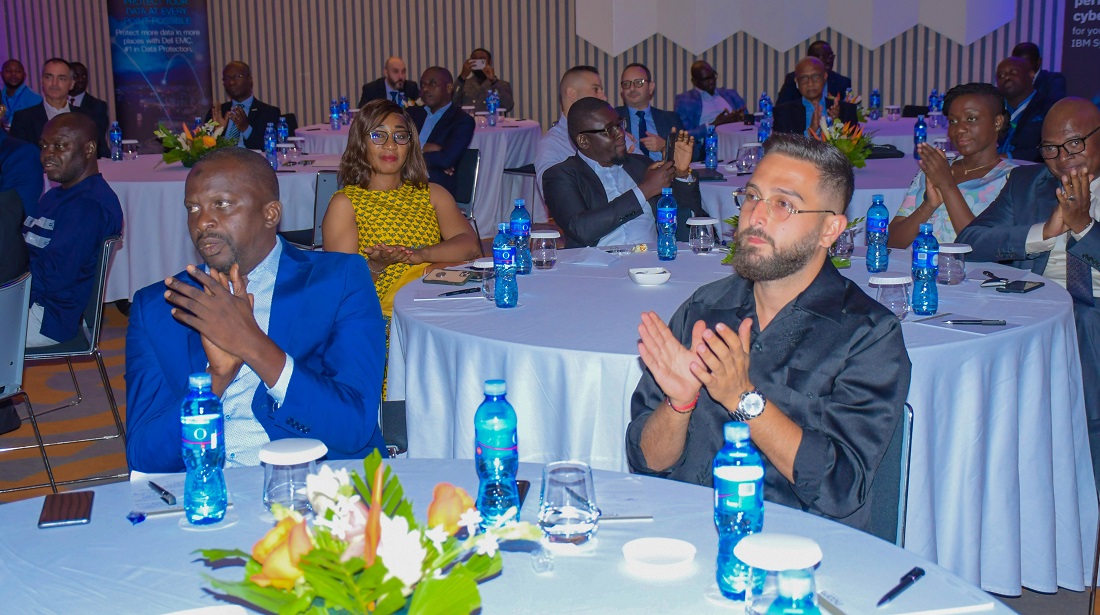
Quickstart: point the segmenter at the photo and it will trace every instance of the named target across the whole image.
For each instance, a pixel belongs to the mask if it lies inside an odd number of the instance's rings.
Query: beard
[[[744,278],[754,282],[767,282],[789,277],[804,268],[812,258],[818,246],[818,238],[814,232],[801,237],[793,246],[781,249],[776,246],[774,240],[758,228],[746,227],[738,230],[736,237],[736,250],[733,256],[732,264],[736,272]],[[763,246],[748,245],[744,239],[751,236],[763,239],[771,245],[773,252],[770,256],[763,253]]]
[[[228,275],[233,264],[239,264],[241,256],[240,250],[233,240],[229,237],[220,233],[209,232],[201,235],[195,242],[196,248],[204,238],[217,238],[224,242],[231,255],[230,259],[225,259],[224,255],[217,255],[223,260],[219,262],[213,262],[204,256],[202,257],[206,265],[211,269],[219,271],[223,274]]]
[[[627,154],[620,154],[616,153],[611,159],[611,163],[616,166],[620,166],[624,165],[627,159]]]

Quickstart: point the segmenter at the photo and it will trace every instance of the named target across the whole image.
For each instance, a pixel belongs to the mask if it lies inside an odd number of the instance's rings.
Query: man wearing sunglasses
[[[957,241],[972,245],[971,261],[1010,261],[1012,265],[1043,276],[1066,288],[1072,298],[1081,359],[1086,411],[1095,474],[1100,477],[1100,371],[1100,233],[1096,227],[1100,216],[1100,109],[1084,98],[1065,98],[1052,106],[1043,123],[1038,152],[1046,164],[1021,166],[1013,170],[998,197],[959,234]]]
[[[452,102],[454,87],[451,73],[445,68],[434,66],[424,71],[420,81],[420,94],[425,106],[413,106],[407,110],[417,127],[425,161],[428,167],[430,181],[444,187],[454,196],[457,189],[455,170],[463,154],[471,143],[475,128],[475,121]]]
[[[749,423],[751,438],[765,457],[764,498],[867,530],[871,521],[871,484],[902,414],[912,372],[898,319],[837,271],[828,258],[828,248],[847,225],[843,213],[855,187],[851,165],[835,147],[800,135],[776,134],[765,143],[765,154],[744,191],[731,276],[700,287],[665,324],[654,312],[642,313],[639,350],[646,369],[632,397],[632,420],[627,431],[627,456],[632,471],[711,486],[713,457],[723,444],[723,424],[732,420]]]
[[[637,144],[635,151],[656,161],[663,160],[667,138],[672,129],[684,130],[682,121],[676,113],[656,108],[651,105],[655,86],[650,70],[644,64],[632,63],[625,68],[620,79],[621,96],[626,104],[615,109],[619,116],[627,120],[629,133],[633,142]]]
[[[687,219],[695,215],[704,216],[698,184],[691,175],[690,164],[692,141],[686,133],[673,133],[678,140],[673,161],[655,163],[647,157],[628,153],[625,138],[626,123],[605,100],[593,97],[577,100],[568,113],[568,132],[578,153],[547,170],[543,179],[543,191],[549,213],[564,232],[567,247],[619,245],[638,243],[656,243],[656,204],[663,188],[671,187],[678,205],[677,240],[687,240]]]

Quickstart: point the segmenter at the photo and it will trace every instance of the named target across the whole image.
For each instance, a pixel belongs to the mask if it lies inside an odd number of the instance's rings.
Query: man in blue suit
[[[475,124],[473,119],[452,103],[453,91],[453,77],[447,69],[440,67],[430,67],[423,74],[420,82],[421,98],[425,106],[408,107],[409,116],[415,121],[429,174],[429,180],[445,188],[454,196],[457,186],[455,171],[462,156],[472,140]]]
[[[745,102],[736,90],[716,87],[717,73],[707,61],[700,60],[693,63],[690,70],[694,88],[675,97],[674,108],[681,119],[684,128],[695,140],[695,158],[700,159],[702,155],[702,148],[708,125],[717,126],[742,120],[745,110]]]
[[[1027,60],[1010,56],[999,63],[996,70],[997,88],[1006,98],[1007,110],[1010,116],[1009,128],[999,140],[998,152],[1011,159],[1037,162],[1041,161],[1038,150],[1045,117],[1052,104],[1034,86],[1034,74]]]
[[[651,105],[655,86],[650,70],[645,65],[638,63],[630,63],[623,71],[620,82],[622,96],[626,104],[615,109],[616,113],[628,121],[628,132],[635,145],[635,152],[649,157],[654,161],[662,161],[667,138],[674,127],[680,132],[685,129],[680,118],[676,113],[656,108]]]
[[[1038,152],[1046,165],[1026,165],[1014,169],[998,197],[959,234],[957,241],[973,246],[971,259],[978,261],[1011,261],[1012,265],[1039,274],[1066,288],[1071,296],[1080,352],[1090,443],[1096,476],[1100,478],[1100,293],[1100,186],[1100,109],[1085,99],[1065,98],[1052,106],[1043,123]]]
[[[1066,90],[1067,86],[1065,76],[1060,72],[1048,71],[1042,68],[1042,59],[1039,47],[1034,42],[1021,42],[1012,49],[1012,56],[1024,59],[1028,62],[1034,75],[1033,82],[1035,90],[1050,104],[1057,102],[1066,96]]]
[[[210,372],[213,391],[223,399],[227,461],[230,466],[258,465],[258,450],[269,440],[297,437],[317,438],[327,445],[330,458],[359,458],[385,446],[377,423],[385,348],[385,331],[379,304],[365,260],[356,255],[301,251],[277,238],[276,231],[281,215],[276,176],[263,157],[244,149],[226,148],[204,156],[190,171],[184,188],[190,235],[205,264],[138,291],[132,306],[126,345],[128,460],[131,469],[149,472],[179,472],[185,470],[180,454],[180,409],[190,372]]]

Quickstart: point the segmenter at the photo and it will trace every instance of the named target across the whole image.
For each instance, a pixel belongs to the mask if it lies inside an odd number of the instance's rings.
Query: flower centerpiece
[[[355,471],[334,471],[327,466],[307,478],[307,495],[315,514],[312,525],[296,512],[275,505],[273,512],[279,523],[255,544],[251,551],[212,549],[199,551],[211,566],[223,560],[244,559],[245,579],[235,582],[209,578],[213,587],[267,611],[281,614],[389,614],[468,613],[481,607],[477,584],[500,573],[502,565],[499,543],[514,540],[539,540],[543,534],[535,525],[517,522],[515,508],[500,522],[479,532],[481,518],[466,491],[443,482],[435,487],[426,525],[417,522],[398,478],[376,452],[364,460],[366,483]]]
[[[163,162],[169,164],[180,160],[184,167],[191,168],[204,154],[217,149],[236,146],[235,142],[223,136],[224,128],[215,121],[211,120],[192,131],[184,122],[182,125],[183,131],[177,134],[172,132],[162,123],[153,133],[160,141],[165,150],[162,156]]]
[[[858,124],[844,123],[837,121],[829,122],[823,117],[819,129],[811,132],[812,136],[829,144],[840,150],[854,167],[861,168],[866,167],[866,159],[870,155],[872,143],[871,137],[872,133],[865,133]]]

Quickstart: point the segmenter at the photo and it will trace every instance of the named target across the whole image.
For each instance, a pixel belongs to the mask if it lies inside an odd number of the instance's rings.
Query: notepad
[[[130,478],[130,485],[134,511],[143,513],[147,516],[151,516],[174,513],[182,513],[184,509],[184,494],[186,477],[186,473],[145,473],[132,470]],[[150,480],[174,495],[177,502],[173,505],[167,504],[156,491],[149,487]],[[228,501],[227,507],[233,507],[232,495],[228,494]]]

